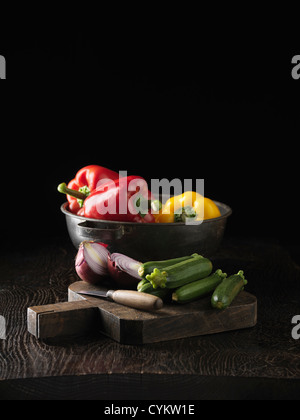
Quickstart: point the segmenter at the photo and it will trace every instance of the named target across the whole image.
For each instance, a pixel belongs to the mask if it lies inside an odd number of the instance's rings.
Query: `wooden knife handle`
[[[107,293],[107,297],[111,299],[115,302],[123,305],[142,310],[149,311],[161,309],[163,306],[163,301],[158,297],[148,294],[136,291],[128,290],[109,290]]]

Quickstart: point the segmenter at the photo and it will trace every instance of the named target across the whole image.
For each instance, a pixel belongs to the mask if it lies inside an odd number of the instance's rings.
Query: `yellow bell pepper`
[[[185,213],[195,217],[194,220],[198,221],[208,219],[219,217],[221,214],[219,209],[213,201],[206,197],[204,197],[200,194],[192,191],[188,191],[180,195],[172,197],[166,202],[159,213],[155,217],[157,223],[173,223],[180,220],[182,213],[187,212]]]

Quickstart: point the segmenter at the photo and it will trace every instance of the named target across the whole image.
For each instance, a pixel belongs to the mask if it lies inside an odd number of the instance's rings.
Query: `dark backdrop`
[[[145,177],[149,182],[151,178],[205,178],[205,196],[227,203],[234,210],[228,225],[227,234],[248,237],[276,238],[294,251],[297,247],[299,230],[298,197],[299,162],[297,145],[299,137],[299,112],[298,102],[300,82],[291,78],[292,57],[300,52],[289,44],[279,44],[269,36],[255,40],[236,36],[229,41],[220,36],[214,41],[209,33],[179,29],[163,34],[126,30],[90,31],[58,29],[50,32],[42,27],[37,30],[27,31],[1,39],[0,52],[7,60],[7,82],[1,82],[1,107],[2,219],[0,229],[3,238],[21,237],[46,241],[48,237],[66,234],[64,219],[58,208],[65,198],[56,191],[58,183],[70,181],[81,167],[93,163]]]

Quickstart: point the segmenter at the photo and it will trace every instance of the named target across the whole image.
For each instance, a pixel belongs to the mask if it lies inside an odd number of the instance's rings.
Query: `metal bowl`
[[[220,202],[214,201],[221,213],[220,217],[205,220],[200,224],[194,224],[190,225],[183,223],[139,223],[125,222],[105,221],[78,216],[69,211],[67,202],[61,206],[61,211],[65,214],[67,227],[71,240],[77,250],[80,243],[85,240],[95,240],[106,243],[110,252],[120,252],[140,261],[168,259],[196,253],[209,257],[213,255],[219,247],[223,238],[228,216],[233,212],[230,207]]]

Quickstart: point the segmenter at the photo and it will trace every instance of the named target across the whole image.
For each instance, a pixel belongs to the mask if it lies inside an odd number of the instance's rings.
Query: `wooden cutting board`
[[[218,311],[211,308],[209,296],[188,304],[182,305],[174,303],[166,304],[159,311],[147,312],[134,309],[103,299],[78,294],[78,290],[102,290],[100,286],[95,286],[79,281],[69,286],[68,295],[68,302],[28,308],[28,331],[39,339],[85,334],[92,329],[96,329],[120,343],[127,344],[143,344],[216,333],[256,326],[257,319],[257,297],[243,290],[234,301],[230,307],[223,311]]]

